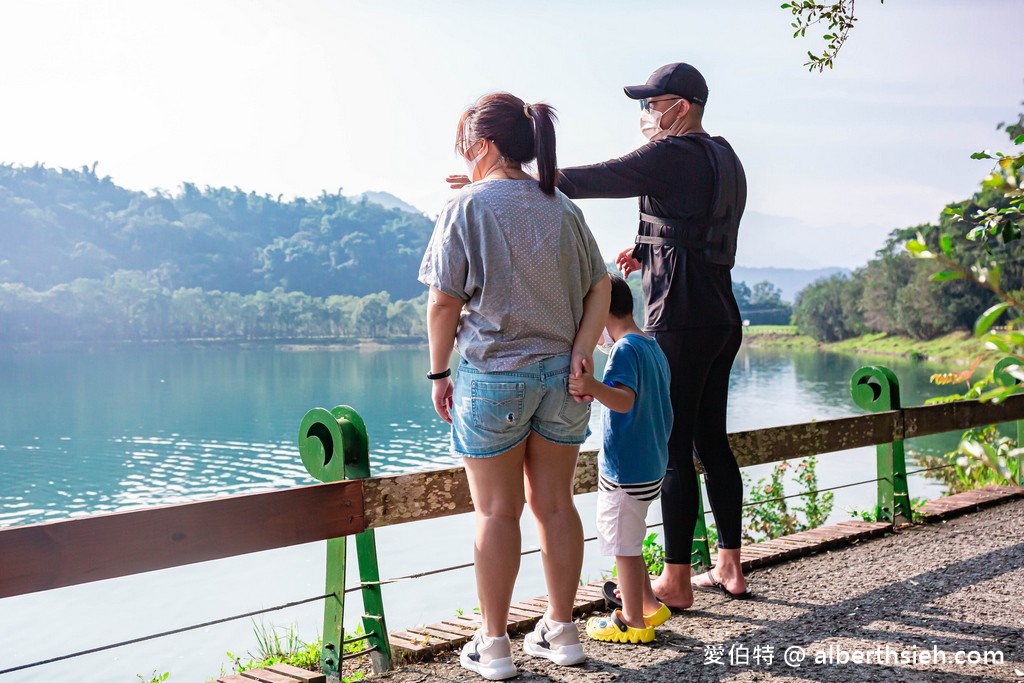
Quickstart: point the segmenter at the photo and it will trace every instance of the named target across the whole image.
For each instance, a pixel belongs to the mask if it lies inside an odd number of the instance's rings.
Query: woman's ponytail
[[[537,169],[540,188],[545,194],[553,195],[557,182],[557,175],[556,142],[554,124],[557,118],[552,107],[546,104],[541,103],[526,106],[532,119],[534,128],[534,154],[536,158]]]

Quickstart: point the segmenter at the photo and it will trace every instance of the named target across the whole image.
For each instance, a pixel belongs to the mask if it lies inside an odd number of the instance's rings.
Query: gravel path
[[[660,681],[914,681],[937,683],[969,681],[1024,681],[1024,500],[1017,500],[942,523],[909,527],[889,536],[751,573],[748,579],[758,599],[748,602],[732,601],[713,593],[698,592],[696,606],[659,627],[656,642],[647,646],[607,645],[583,639],[590,659],[582,666],[563,668],[521,654],[521,637],[512,641],[521,675],[512,681],[586,683]],[[375,678],[395,683],[483,680],[458,666],[457,654],[446,654],[431,662],[413,665]],[[987,650],[989,663],[956,663],[955,657],[984,657]],[[839,663],[845,656],[858,657],[865,663]],[[996,652],[1001,653],[1003,663],[991,663]],[[784,661],[788,647],[790,664]]]

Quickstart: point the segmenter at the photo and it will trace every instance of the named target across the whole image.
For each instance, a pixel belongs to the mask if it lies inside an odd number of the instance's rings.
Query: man
[[[674,423],[669,442],[669,463],[662,494],[666,560],[665,570],[653,586],[659,601],[681,610],[693,604],[692,586],[717,590],[729,597],[743,599],[751,597],[740,567],[742,480],[726,435],[726,413],[730,370],[741,341],[741,320],[732,289],[730,270],[734,263],[738,228],[746,200],[746,180],[740,161],[724,138],[709,136],[701,124],[709,88],[697,68],[681,62],[657,68],[644,85],[625,87],[625,94],[641,104],[641,129],[650,142],[623,157],[588,166],[561,169],[559,188],[572,199],[639,197],[640,221],[635,243],[617,255],[616,264],[624,276],[642,270],[646,318],[645,331],[654,336],[669,360]],[[697,510],[697,482],[692,455],[698,456],[705,472],[709,500],[719,529],[718,564],[713,570],[691,579],[690,560]]]

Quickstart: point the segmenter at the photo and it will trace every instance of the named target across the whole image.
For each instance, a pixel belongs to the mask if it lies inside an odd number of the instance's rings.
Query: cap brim
[[[664,91],[654,86],[646,85],[628,86],[624,87],[624,91],[628,98],[638,100],[664,94],[666,93]]]

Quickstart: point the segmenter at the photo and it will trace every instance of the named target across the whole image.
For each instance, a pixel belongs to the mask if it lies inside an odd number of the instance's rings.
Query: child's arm
[[[570,392],[591,395],[609,409],[619,413],[626,413],[631,410],[635,401],[635,392],[627,386],[617,383],[611,387],[596,380],[592,374],[586,373],[578,377],[569,379]]]

